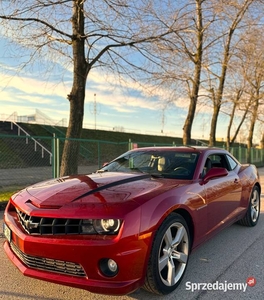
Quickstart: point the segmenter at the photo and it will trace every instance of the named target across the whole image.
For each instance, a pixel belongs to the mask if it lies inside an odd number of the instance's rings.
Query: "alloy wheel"
[[[166,231],[164,235],[161,243],[159,252],[160,254],[158,264],[160,277],[163,283],[167,286],[172,286],[176,284],[182,276],[186,267],[188,259],[189,251],[189,244],[188,233],[182,223],[176,222],[171,225]]]

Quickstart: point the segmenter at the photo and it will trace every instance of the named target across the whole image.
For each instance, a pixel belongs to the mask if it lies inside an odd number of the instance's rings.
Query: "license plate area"
[[[4,223],[3,224],[3,232],[5,236],[9,243],[11,242],[11,231],[9,227]]]

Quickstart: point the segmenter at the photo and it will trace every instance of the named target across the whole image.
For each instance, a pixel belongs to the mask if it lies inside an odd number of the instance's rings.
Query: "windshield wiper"
[[[108,170],[104,170],[100,169],[95,172],[97,173],[101,173],[108,172]]]

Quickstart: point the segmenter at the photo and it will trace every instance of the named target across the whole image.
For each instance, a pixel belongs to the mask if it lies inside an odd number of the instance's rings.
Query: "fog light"
[[[115,273],[117,270],[117,264],[114,260],[110,259],[108,261],[108,267],[111,272]]]
[[[118,266],[116,262],[112,259],[106,258],[102,259],[101,259],[99,264],[102,274],[106,276],[111,277],[115,276],[118,272]]]

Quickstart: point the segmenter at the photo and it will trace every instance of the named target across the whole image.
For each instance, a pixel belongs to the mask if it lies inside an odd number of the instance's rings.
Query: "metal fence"
[[[58,177],[59,173],[61,159],[64,143],[66,138],[54,136],[53,137],[41,136],[15,135],[0,135],[0,189],[8,187],[15,188],[20,188],[46,179]],[[88,174],[95,171],[99,168],[106,162],[108,162],[136,145],[130,141],[124,142],[116,142],[95,140],[79,139],[80,147],[78,158],[78,174]],[[153,146],[162,144],[153,144],[141,143],[136,146]]]
[[[34,183],[51,178],[58,177],[61,158],[65,138],[53,136],[53,137],[42,136],[8,135],[0,135],[0,189],[8,187],[15,188],[21,188]],[[173,144],[145,143],[128,140],[130,141],[120,143],[107,141],[79,139],[80,149],[78,157],[78,174],[88,174],[95,171],[106,162],[110,161],[127,150],[135,147],[156,146],[177,146]],[[251,148],[251,162],[259,166],[264,166],[264,150]],[[247,149],[242,147],[239,147],[229,150],[241,163],[246,163],[247,159]]]

